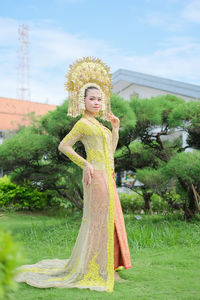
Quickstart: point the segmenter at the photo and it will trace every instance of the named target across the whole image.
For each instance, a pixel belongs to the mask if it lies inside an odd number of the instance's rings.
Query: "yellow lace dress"
[[[30,285],[41,288],[55,287],[68,288],[89,288],[93,290],[113,292],[114,282],[114,257],[113,253],[114,245],[114,205],[115,207],[114,181],[113,177],[114,171],[114,160],[113,156],[118,142],[118,128],[115,128],[111,131],[96,120],[84,114],[80,120],[76,122],[73,128],[64,138],[59,145],[59,149],[71,159],[75,163],[84,170],[84,164],[86,160],[75,152],[72,147],[77,141],[81,141],[84,145],[87,155],[87,161],[93,165],[94,174],[90,185],[85,185],[82,179],[84,195],[84,204],[82,221],[76,242],[72,251],[70,258],[65,260],[55,259],[46,259],[32,265],[24,265],[19,268],[19,273],[16,278],[16,282],[25,282]],[[122,243],[124,245],[124,260],[128,259],[126,267],[130,267],[130,258],[126,236],[127,235],[123,235]],[[120,227],[119,232],[124,230],[124,224]],[[119,215],[122,215],[121,210]]]

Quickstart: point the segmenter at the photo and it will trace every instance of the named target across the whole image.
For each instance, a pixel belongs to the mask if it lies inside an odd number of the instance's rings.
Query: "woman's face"
[[[87,92],[87,96],[85,98],[85,105],[86,111],[87,111],[93,114],[99,113],[100,109],[101,111],[102,103],[102,99],[100,91],[96,89],[89,89]]]

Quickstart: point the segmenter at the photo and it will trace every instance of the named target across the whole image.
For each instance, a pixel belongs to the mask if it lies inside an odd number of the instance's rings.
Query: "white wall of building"
[[[129,84],[125,81],[119,80],[121,81],[116,82],[113,87],[113,93],[116,93],[121,97],[127,100],[130,100],[133,95],[138,95],[139,98],[150,98],[154,96],[156,96],[170,94],[174,95],[181,98],[187,102],[191,100],[191,99],[195,100],[193,98],[165,91],[153,88],[132,83]]]

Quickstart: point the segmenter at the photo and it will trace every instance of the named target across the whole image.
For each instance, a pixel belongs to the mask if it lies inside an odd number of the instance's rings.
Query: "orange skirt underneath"
[[[114,269],[118,268],[120,266],[124,266],[125,270],[132,267],[131,263],[130,254],[127,237],[126,231],[123,214],[120,201],[116,187],[115,179],[113,173],[113,186],[114,190],[115,206],[114,228]]]

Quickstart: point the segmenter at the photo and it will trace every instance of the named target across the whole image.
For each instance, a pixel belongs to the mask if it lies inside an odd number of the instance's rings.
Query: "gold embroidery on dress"
[[[104,153],[102,151],[93,149],[88,149],[87,154],[87,159],[90,163],[93,160],[97,162],[100,162],[105,163],[104,160],[105,160],[104,155]]]
[[[65,153],[70,159],[71,160],[80,167],[83,168],[84,168],[84,164],[81,158],[77,157],[77,156],[70,153],[71,152],[66,151]]]
[[[93,144],[93,141],[84,140],[89,143],[89,147],[86,149],[88,161],[100,162],[105,168],[108,177],[109,199],[109,215],[107,227],[108,231],[107,250],[107,263],[106,265],[107,277],[106,281],[98,275],[99,265],[95,262],[96,254],[90,262],[89,271],[85,274],[83,279],[77,284],[87,286],[95,285],[98,281],[98,286],[103,285],[108,292],[113,292],[114,280],[114,202],[113,179],[112,175],[113,171],[112,166],[113,160],[111,155],[110,157],[109,150],[114,152],[118,137],[117,131],[113,130],[112,134],[109,129],[105,127],[97,120],[88,116],[89,115],[84,115],[82,119],[77,122],[71,131],[64,139],[66,141],[71,137],[73,145],[77,140],[85,139],[85,135],[101,136],[103,139],[103,149],[101,150],[98,149],[98,144]],[[67,153],[70,159],[80,166],[83,166],[84,162],[83,158],[77,154]],[[110,137],[111,145],[112,149],[108,148],[108,134]],[[87,121],[90,121],[91,125],[87,124]],[[83,119],[87,120],[85,123]]]
[[[93,133],[92,129],[86,124],[88,123],[82,122],[81,118],[79,121],[77,121],[72,129],[66,136],[65,138],[64,136],[63,142],[64,142],[69,139],[73,139],[75,135],[79,135],[81,132],[81,134],[92,135]]]
[[[78,282],[78,285],[81,286],[106,286],[106,281],[100,276],[99,275],[99,270],[100,266],[99,265],[95,260],[98,254],[97,253],[93,256],[92,260],[89,263],[88,272],[85,274],[84,275],[83,279]]]
[[[108,176],[108,184],[110,197],[109,200],[109,212],[108,231],[107,252],[107,278],[106,287],[108,292],[113,292],[114,280],[114,228],[114,195],[112,179],[112,171],[110,163],[110,159],[108,149],[108,147],[105,135],[105,131],[100,124],[99,128],[101,132],[101,134],[103,138],[105,158],[106,169]],[[98,122],[96,119],[94,121],[92,117],[85,116],[86,118],[92,122],[92,123],[97,121]],[[97,124],[93,123],[98,126],[97,122]]]
[[[107,285],[107,289],[110,293],[111,292],[113,291],[114,281],[114,251],[113,253],[114,245],[114,195],[112,179],[112,171],[110,166],[110,162],[108,150],[107,145],[105,138],[104,137],[105,156],[106,162],[106,166],[108,177],[108,183],[110,196],[109,203],[109,213],[108,232],[107,252],[107,268],[108,276]]]

